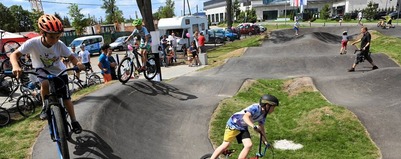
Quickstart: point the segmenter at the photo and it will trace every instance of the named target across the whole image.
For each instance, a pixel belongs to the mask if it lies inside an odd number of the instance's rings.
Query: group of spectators
[[[201,64],[199,58],[199,53],[204,53],[206,52],[205,45],[205,38],[202,32],[195,31],[193,41],[191,41],[190,46],[187,50],[187,54],[189,63],[189,67],[196,66],[200,66]]]
[[[101,54],[99,57],[98,67],[100,68],[101,72],[102,76],[103,74],[104,82],[106,83],[112,80],[117,80],[116,72],[115,70],[117,65],[116,61],[112,55],[112,50],[110,49],[110,45],[106,43],[101,48]],[[91,66],[90,55],[89,51],[85,50],[85,45],[81,45],[79,46],[81,50],[77,52],[75,46],[71,46],[72,53],[78,60],[80,62],[86,67],[85,72],[91,71],[92,74],[94,72]],[[68,59],[69,58],[63,58],[62,60],[65,66],[68,67],[72,67],[72,65]],[[77,78],[80,79],[80,73],[77,73]]]

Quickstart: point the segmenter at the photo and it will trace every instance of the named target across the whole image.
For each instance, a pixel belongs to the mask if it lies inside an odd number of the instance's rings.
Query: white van
[[[75,46],[76,50],[76,53],[80,51],[80,45],[84,44],[85,46],[85,50],[89,51],[92,54],[97,53],[101,54],[101,47],[104,43],[104,41],[103,36],[99,35],[93,35],[95,36],[90,36],[80,37],[73,40],[69,46],[69,47],[74,46]]]
[[[158,28],[160,32],[160,35],[171,35],[172,32],[174,32],[176,37],[178,37],[177,42],[177,50],[181,51],[182,50],[189,47],[189,43],[193,40],[193,35],[194,31],[203,32],[204,35],[207,43],[208,39],[208,21],[206,16],[181,16],[183,17],[164,18],[160,19],[158,23]],[[186,34],[189,33],[190,37],[191,38],[187,38]]]

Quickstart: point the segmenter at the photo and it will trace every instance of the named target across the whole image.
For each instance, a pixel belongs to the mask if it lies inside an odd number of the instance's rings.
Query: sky
[[[50,14],[54,14],[56,11],[61,17],[68,16],[69,18],[68,11],[68,7],[71,4],[64,4],[67,3],[76,3],[81,10],[81,13],[87,17],[89,13],[91,16],[95,16],[99,20],[101,16],[104,20],[105,14],[105,10],[100,8],[103,3],[103,0],[42,0],[42,6],[45,13]],[[137,12],[139,18],[141,15],[135,0],[116,0],[116,4],[119,9],[123,11],[124,18],[131,18],[129,17],[135,18],[135,12]],[[7,7],[14,5],[20,5],[25,10],[31,11],[31,6],[29,0],[0,0],[0,2]],[[198,5],[198,11],[203,11],[203,3],[209,0],[188,0],[191,8],[191,13],[196,12],[196,5]],[[180,16],[182,12],[184,0],[173,0],[175,3],[175,15]],[[152,0],[152,8],[153,12],[156,12],[160,6],[165,6],[166,0]],[[188,14],[188,8],[186,3],[185,11],[186,9],[186,14]],[[187,2],[187,0],[184,1]]]

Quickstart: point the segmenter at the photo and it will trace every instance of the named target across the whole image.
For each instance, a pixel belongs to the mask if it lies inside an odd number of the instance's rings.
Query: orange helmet
[[[38,20],[38,25],[41,30],[47,33],[62,33],[64,31],[63,26],[60,20],[56,17],[54,15],[44,14]]]

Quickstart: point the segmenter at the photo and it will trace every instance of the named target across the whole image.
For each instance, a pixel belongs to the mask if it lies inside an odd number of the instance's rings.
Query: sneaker
[[[76,134],[80,134],[82,132],[82,128],[80,124],[76,121],[71,123],[73,128],[72,131]]]
[[[352,68],[347,71],[349,72],[354,72],[355,70],[355,68]]]
[[[372,70],[378,69],[378,67],[377,66],[373,66]]]
[[[40,114],[40,119],[43,120],[47,119],[47,112],[45,108],[43,108]]]

